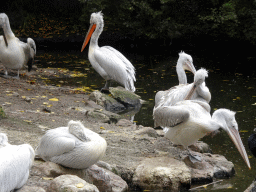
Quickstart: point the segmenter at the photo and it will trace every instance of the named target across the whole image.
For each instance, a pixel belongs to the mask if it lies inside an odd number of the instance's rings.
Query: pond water
[[[227,108],[236,112],[236,119],[238,123],[241,137],[247,152],[250,157],[250,161],[252,170],[248,169],[241,156],[226,133],[222,131],[216,136],[212,138],[208,137],[201,139],[209,144],[212,149],[213,153],[221,154],[234,163],[236,172],[235,176],[229,179],[225,179],[217,184],[204,188],[199,189],[207,191],[213,190],[223,192],[238,191],[244,191],[252,182],[256,176],[256,168],[255,166],[256,160],[248,149],[247,140],[249,136],[253,131],[256,126],[256,96],[256,79],[253,72],[247,73],[239,72],[243,65],[248,65],[248,56],[245,56],[245,63],[241,63],[242,59],[238,60],[233,59],[230,65],[236,70],[226,70],[228,65],[222,65],[221,61],[224,62],[230,61],[228,57],[225,60],[215,57],[215,61],[210,61],[206,58],[196,57],[188,51],[187,53],[192,55],[196,69],[203,67],[209,70],[209,76],[205,81],[212,95],[212,99],[210,103],[213,111],[219,108]],[[143,100],[147,101],[140,110],[134,117],[134,123],[153,127],[152,113],[154,105],[154,97],[157,91],[169,89],[171,87],[178,84],[175,66],[178,58],[178,52],[171,55],[144,55],[124,54],[133,64],[136,69],[136,94],[140,95]],[[37,58],[39,60],[38,67],[55,67],[68,69],[84,75],[71,78],[59,78],[48,80],[47,83],[54,85],[71,85],[75,87],[89,87],[89,90],[98,90],[103,87],[105,83],[104,79],[99,76],[91,66],[87,59],[88,49],[81,53],[79,49],[76,51],[64,51],[60,52],[50,51],[51,52],[38,51]],[[187,76],[190,83],[193,81],[193,75],[188,71]],[[112,84],[113,87],[119,84]]]

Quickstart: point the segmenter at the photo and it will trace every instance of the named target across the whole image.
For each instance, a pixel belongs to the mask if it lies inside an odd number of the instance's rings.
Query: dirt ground
[[[7,117],[0,119],[1,124],[0,129],[1,132],[7,133],[10,144],[18,144],[29,143],[35,149],[41,137],[47,130],[67,125],[70,120],[80,120],[85,126],[102,135],[106,140],[108,144],[106,155],[103,160],[111,164],[123,165],[124,161],[129,165],[137,166],[133,162],[138,162],[144,157],[157,155],[156,150],[156,145],[162,146],[161,151],[168,151],[172,148],[170,142],[162,137],[145,137],[135,132],[141,130],[144,126],[136,125],[126,119],[116,124],[103,123],[87,116],[84,110],[79,110],[86,107],[89,97],[88,93],[74,89],[73,87],[59,87],[46,85],[43,80],[55,75],[59,76],[64,75],[57,69],[40,69],[34,68],[29,74],[25,69],[20,72],[20,79],[6,78],[0,77],[0,103]],[[100,107],[96,105],[87,107],[87,109]],[[15,72],[8,74],[15,76]],[[166,144],[160,144],[163,140]],[[4,72],[0,71],[0,76]],[[129,156],[128,161],[126,156]]]

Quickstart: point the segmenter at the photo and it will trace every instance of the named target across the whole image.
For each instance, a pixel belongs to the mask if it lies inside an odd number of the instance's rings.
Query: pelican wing
[[[36,148],[36,153],[42,157],[43,159],[50,160],[48,159],[54,156],[58,156],[68,152],[74,149],[75,147],[75,140],[71,138],[63,137],[48,137],[47,133],[46,135],[43,136],[37,149]]]
[[[154,110],[153,115],[155,126],[155,127],[159,126],[166,127],[173,127],[185,121],[189,118],[190,114],[188,110],[185,109],[181,106],[162,106],[164,107],[159,107]]]
[[[34,158],[34,152],[33,148],[29,145],[27,144],[23,144],[25,145],[9,145],[0,149],[1,158],[0,159],[0,183],[1,189],[0,191],[12,191],[13,189],[17,189],[22,187],[26,182],[29,176],[29,170],[32,165]]]
[[[135,71],[134,67],[120,52],[109,46],[105,46],[98,49],[95,49],[94,55],[96,60],[98,63],[105,71],[109,76],[112,79],[118,82],[123,85],[130,90],[135,91],[134,85],[134,81],[136,81],[135,76]]]

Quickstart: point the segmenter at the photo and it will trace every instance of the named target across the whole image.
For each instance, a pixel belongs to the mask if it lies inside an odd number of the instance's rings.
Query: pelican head
[[[97,28],[98,34],[97,32],[98,36],[102,31],[104,26],[103,15],[100,10],[100,12],[94,13],[91,14],[90,22],[90,26],[86,36],[84,42],[82,46],[81,51],[82,52],[88,43],[95,29]]]
[[[238,130],[238,125],[235,118],[235,112],[231,111],[227,109],[219,109],[215,111],[212,116],[212,119],[218,122],[220,122],[219,123],[224,131],[228,133],[229,136],[233,142],[244,160],[249,168],[250,169],[251,169],[249,160],[243,144]]]
[[[196,72],[194,78],[194,82],[191,89],[185,98],[187,100],[191,99],[191,98],[195,92],[198,87],[204,83],[205,83],[205,78],[208,77],[208,71],[205,69],[202,68],[197,71]]]
[[[83,125],[80,121],[75,121],[71,120],[68,124],[69,130],[69,132],[75,136],[82,141],[89,141],[91,140],[87,137],[86,136],[84,132],[85,127]]]
[[[9,21],[8,16],[4,13],[0,13],[0,25],[3,29],[6,28],[7,24],[9,27]],[[5,33],[4,31],[3,35],[6,47],[8,46],[8,44]]]
[[[194,75],[196,72],[195,68],[193,64],[193,60],[191,56],[190,55],[185,53],[186,52],[181,51],[179,54],[179,58],[177,64],[177,65],[181,64],[183,69],[186,70],[191,71]]]

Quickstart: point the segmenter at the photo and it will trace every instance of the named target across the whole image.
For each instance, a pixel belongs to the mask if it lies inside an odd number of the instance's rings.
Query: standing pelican
[[[234,143],[249,168],[250,168],[250,165],[248,157],[240,137],[238,129],[238,125],[235,119],[235,112],[231,111],[227,109],[219,109],[214,112],[212,116],[210,114],[210,107],[208,103],[200,101],[194,100],[186,100],[178,102],[172,106],[166,106],[158,107],[154,112],[154,116],[155,126],[163,126],[168,128],[167,132],[165,133],[165,137],[171,140],[174,144],[181,145],[188,149],[187,147],[197,141],[208,133],[215,131],[221,128],[226,131]]]
[[[4,64],[5,70],[5,77],[9,77],[8,74],[7,69],[14,69],[18,70],[16,79],[17,78],[19,78],[19,71],[23,66],[24,64],[28,64],[28,70],[30,71],[32,67],[32,65],[36,52],[36,46],[34,40],[30,38],[27,39],[27,43],[25,43],[21,41],[16,37],[15,36],[11,29],[8,16],[4,13],[0,13],[0,25],[3,29],[3,36],[0,36],[0,63]]]
[[[135,71],[134,67],[120,52],[113,48],[109,46],[99,47],[98,44],[98,39],[103,29],[104,24],[103,19],[103,14],[100,12],[91,14],[90,24],[91,24],[82,47],[80,52],[82,52],[88,43],[91,37],[88,55],[90,62],[93,67],[106,81],[106,83],[102,91],[108,90],[110,85],[110,81],[113,80],[119,83],[125,87],[125,89],[129,90],[133,92],[135,91],[134,82],[136,81],[135,76]]]
[[[46,161],[50,161],[70,168],[82,169],[87,168],[95,163],[104,156],[106,150],[107,144],[104,138],[103,138],[96,133],[84,127],[82,123],[78,121],[72,121],[72,120],[68,123],[68,127],[61,127],[49,130],[41,139],[36,152],[42,159]]]
[[[34,159],[35,154],[33,149],[30,145],[26,144],[18,145],[12,145],[8,143],[8,139],[6,135],[2,133],[0,133],[0,186],[0,192],[7,192],[12,191],[12,190],[21,188],[27,181],[29,176],[29,171],[32,166]]]

